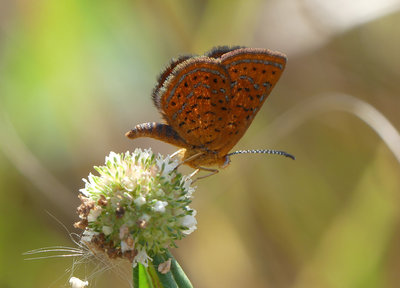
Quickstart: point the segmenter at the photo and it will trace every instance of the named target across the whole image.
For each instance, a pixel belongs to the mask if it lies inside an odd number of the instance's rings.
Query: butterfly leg
[[[191,178],[197,174],[201,170],[211,172],[203,176],[198,177],[194,180],[191,182],[193,183],[197,181],[198,180],[203,179],[218,173],[220,171],[217,169],[210,168],[204,167],[199,167],[190,175],[190,179]]]
[[[198,152],[200,153],[197,153],[189,157],[183,161],[178,164],[175,169],[176,169],[180,166],[197,158],[203,154],[203,152]],[[177,152],[180,151],[179,149]],[[176,153],[175,151],[174,155]]]
[[[183,152],[187,149],[183,148],[178,150],[169,156],[172,158],[173,158],[180,154],[185,153]]]
[[[197,169],[192,173],[190,174],[189,178],[191,178],[198,174],[200,170],[201,169]]]

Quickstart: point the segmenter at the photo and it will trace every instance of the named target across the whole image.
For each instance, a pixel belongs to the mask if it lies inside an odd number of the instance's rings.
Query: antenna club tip
[[[288,155],[284,155],[287,157],[293,159],[291,160],[296,160],[296,157],[290,154],[286,154]]]

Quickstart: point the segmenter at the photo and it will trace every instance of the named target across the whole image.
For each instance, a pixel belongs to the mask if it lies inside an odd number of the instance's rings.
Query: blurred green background
[[[365,101],[383,113],[395,127],[400,127],[400,1],[277,1],[245,0],[197,1],[193,0],[109,1],[62,0],[54,1],[2,1],[0,6],[0,287],[67,287],[73,258],[63,258],[26,261],[22,253],[35,248],[59,245],[75,247],[66,230],[51,215],[73,232],[72,224],[76,221],[77,194],[93,165],[101,165],[110,151],[121,152],[141,147],[165,154],[175,151],[174,147],[151,139],[127,140],[123,134],[138,123],[161,120],[150,96],[158,74],[171,57],[187,53],[201,54],[218,45],[239,45],[268,48],[286,53],[289,59],[283,76],[236,149],[279,149],[295,154],[296,161],[274,156],[257,155],[235,156],[230,166],[217,175],[198,182],[193,206],[198,210],[198,231],[177,244],[181,247],[174,252],[196,287],[260,287],[289,288],[400,287],[400,166],[393,154],[371,128],[355,116],[358,105],[350,96]],[[108,270],[93,274],[96,263],[75,265],[74,276],[89,279],[92,287],[130,287],[125,276]],[[354,108],[354,114],[342,111],[347,104]]]

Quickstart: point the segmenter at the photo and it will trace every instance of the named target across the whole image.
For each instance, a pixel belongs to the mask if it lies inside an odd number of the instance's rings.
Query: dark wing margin
[[[238,46],[218,46],[211,49],[211,50],[206,53],[205,52],[205,56],[212,58],[219,58],[223,55],[227,53],[241,48],[245,48],[246,47]]]
[[[170,75],[174,68],[181,63],[193,57],[192,55],[182,55],[177,58],[173,58],[169,63],[162,71],[159,75],[157,81],[157,83],[153,90],[152,95],[153,102],[156,107],[160,110],[160,104],[159,91],[160,89],[164,84],[167,79]]]

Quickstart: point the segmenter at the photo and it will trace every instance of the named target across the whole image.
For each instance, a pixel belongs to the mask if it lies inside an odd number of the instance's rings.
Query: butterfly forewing
[[[227,53],[221,56],[221,64],[227,69],[231,83],[231,92],[228,110],[232,112],[227,115],[226,126],[223,131],[215,141],[215,147],[222,154],[228,153],[243,135],[275,85],[284,69],[286,61],[286,57],[279,53],[273,52],[263,49],[241,48]]]
[[[196,147],[203,147],[209,150],[215,150],[214,141],[219,138],[221,133],[223,133],[229,113],[231,112],[228,104],[230,95],[230,81],[226,69],[215,59],[207,57],[198,57],[187,60],[175,67],[170,76],[160,90],[160,107],[165,119],[170,126],[189,144]]]

